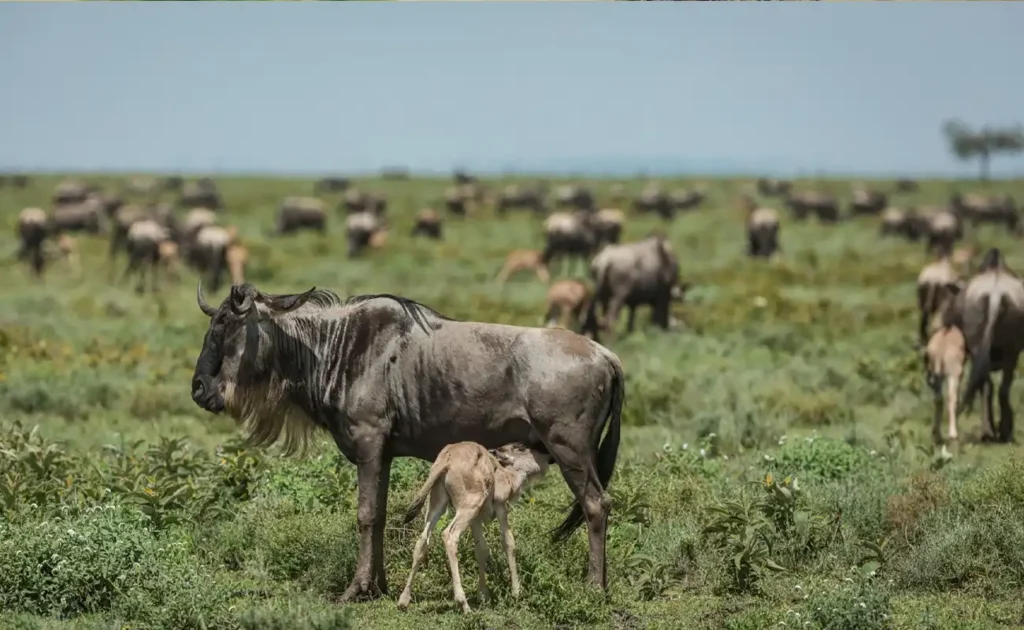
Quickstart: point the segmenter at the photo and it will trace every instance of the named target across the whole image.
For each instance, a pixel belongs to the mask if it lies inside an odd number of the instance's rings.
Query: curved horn
[[[246,314],[253,305],[254,298],[253,291],[249,290],[247,285],[234,285],[231,290],[231,298],[230,302],[232,311],[237,315],[241,316]]]
[[[201,279],[197,286],[197,292],[196,296],[198,305],[203,312],[208,316],[212,318],[216,314],[217,310],[208,304],[203,297],[201,285]]]

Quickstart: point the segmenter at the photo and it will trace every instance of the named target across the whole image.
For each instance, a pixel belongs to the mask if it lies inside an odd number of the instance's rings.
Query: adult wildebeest
[[[545,195],[546,191],[542,185],[529,185],[510,184],[497,193],[495,201],[495,210],[502,217],[510,209],[528,209],[538,214],[546,211]]]
[[[975,395],[981,390],[985,398],[982,408],[982,438],[986,440],[996,439],[1009,443],[1013,434],[1013,413],[1009,396],[1019,355],[1024,345],[1024,282],[1007,267],[1000,251],[993,247],[985,255],[979,266],[979,271],[959,294],[944,318],[944,325],[956,325],[963,331],[972,360],[967,386],[957,414],[971,408]],[[1002,375],[999,390],[1000,417],[997,438],[992,421],[993,387],[990,372],[1001,369]]]
[[[350,180],[346,178],[334,176],[332,177],[325,177],[317,181],[314,187],[314,192],[317,194],[337,192],[343,192],[349,188],[350,184]]]
[[[614,208],[605,208],[596,212],[590,219],[591,226],[597,239],[597,249],[606,244],[616,244],[620,242],[625,216],[621,210]]]
[[[354,578],[342,597],[347,601],[387,594],[383,545],[390,466],[394,457],[413,457],[432,461],[448,443],[470,440],[492,449],[514,441],[547,451],[557,463],[576,500],[569,514],[555,533],[556,540],[564,539],[586,520],[589,537],[588,581],[606,587],[605,542],[610,501],[605,494],[617,456],[625,380],[619,357],[595,342],[567,330],[455,321],[409,299],[388,295],[357,296],[344,301],[332,292],[314,289],[294,295],[264,295],[251,284],[235,285],[218,309],[208,305],[197,287],[197,304],[210,320],[192,382],[192,398],[199,407],[214,413],[226,412],[245,426],[250,440],[257,444],[272,444],[283,434],[286,451],[300,450],[317,427],[329,432],[343,455],[357,466],[359,546]]]
[[[222,210],[224,205],[222,197],[215,184],[210,178],[203,178],[195,182],[189,182],[185,184],[181,193],[179,201],[180,205],[184,207],[204,207],[213,210]]]
[[[369,212],[381,217],[386,213],[387,207],[387,199],[382,196],[355,188],[349,188],[343,195],[339,208],[349,213]]]
[[[670,305],[675,300],[681,300],[689,284],[679,285],[679,263],[671,247],[664,235],[655,234],[641,241],[604,247],[591,261],[590,274],[595,283],[595,297],[589,309],[603,308],[603,327],[610,332],[614,331],[620,309],[624,306],[629,307],[628,332],[634,331],[636,307],[649,304],[652,308],[652,322],[666,330],[671,326]]]
[[[19,241],[19,248],[17,254],[17,260],[27,260],[31,269],[37,276],[42,275],[45,267],[45,258],[43,248],[48,232],[48,221],[45,211],[39,208],[30,207],[22,210],[19,214],[17,226]]]
[[[597,236],[591,224],[591,214],[584,211],[576,211],[571,213],[565,212],[556,212],[547,217],[544,223],[545,233],[545,245],[542,255],[542,262],[544,266],[550,268],[553,260],[560,257],[566,259],[566,267],[571,266],[573,258],[578,258],[585,264],[594,253],[598,244]]]
[[[58,235],[64,232],[86,232],[92,234],[98,234],[103,228],[103,205],[96,197],[88,197],[79,203],[70,203],[57,205],[53,208],[50,218],[50,230],[52,234]]]
[[[699,188],[693,190],[677,189],[672,191],[669,195],[669,199],[672,210],[683,212],[697,208],[703,203],[706,198],[706,193],[704,189]]]
[[[915,209],[905,209],[897,207],[888,207],[882,213],[879,231],[882,236],[901,236],[910,241],[919,241],[928,231],[927,219],[918,214]]]
[[[442,224],[441,219],[437,212],[431,208],[425,208],[420,210],[417,214],[411,234],[413,237],[421,235],[432,239],[439,240],[442,238]]]
[[[346,234],[348,245],[348,257],[358,256],[369,243],[374,234],[381,230],[381,224],[376,214],[368,211],[364,211],[351,214],[346,218]]]
[[[444,204],[449,213],[458,216],[466,216],[469,212],[470,206],[476,201],[479,195],[476,188],[473,184],[460,184],[448,187],[445,191],[444,196]]]
[[[147,218],[135,222],[131,225],[127,233],[126,245],[128,256],[128,263],[123,275],[123,279],[127,279],[130,274],[137,274],[139,280],[135,290],[141,294],[145,288],[145,274],[147,267],[150,275],[151,290],[155,292],[157,288],[157,277],[160,264],[160,244],[170,240],[170,234],[166,227],[152,219]]]
[[[79,204],[85,201],[90,191],[89,186],[77,180],[64,180],[55,187],[52,197],[52,203],[56,206],[75,204]]]
[[[748,195],[741,195],[740,200],[741,207],[747,212],[746,226],[748,241],[748,256],[770,258],[780,249],[778,241],[779,227],[779,220],[778,213],[772,208],[758,206],[755,200]]]
[[[316,198],[288,196],[284,199],[279,210],[273,233],[280,236],[306,229],[318,231],[322,234],[326,232],[326,222],[327,218],[324,202]]]
[[[884,192],[867,188],[862,186],[858,186],[853,188],[850,204],[850,210],[852,215],[876,215],[882,212],[888,205],[888,197]]]
[[[760,194],[764,196],[784,196],[788,194],[792,187],[791,181],[771,178],[760,178],[757,182],[757,189]]]
[[[916,288],[919,313],[919,341],[923,346],[928,340],[933,319],[947,308],[961,288],[957,283],[961,280],[949,257],[946,252],[937,260],[924,267],[918,275]]]
[[[670,219],[673,215],[673,201],[670,195],[658,184],[653,182],[646,185],[633,203],[634,211],[638,213],[655,212],[664,219]]]
[[[787,191],[784,196],[786,205],[790,208],[795,218],[799,220],[806,219],[809,214],[815,214],[820,223],[836,223],[839,219],[839,205],[835,197],[831,194],[815,190],[799,190],[797,191]]]
[[[1008,195],[987,195],[972,193],[963,194],[958,192],[951,196],[950,204],[954,213],[963,220],[967,220],[973,225],[988,223],[1003,224],[1010,230],[1015,230],[1019,222],[1019,213],[1013,198]]]
[[[554,197],[554,203],[557,208],[571,208],[583,211],[593,211],[595,208],[595,199],[593,193],[586,187],[575,185],[565,185],[557,188]]]
[[[956,241],[963,237],[962,222],[954,213],[942,207],[923,209],[921,215],[925,223],[926,247],[926,253],[936,250],[941,254],[950,254]]]

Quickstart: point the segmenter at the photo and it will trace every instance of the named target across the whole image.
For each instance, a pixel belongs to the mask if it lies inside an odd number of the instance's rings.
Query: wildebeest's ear
[[[315,286],[305,292],[300,294],[278,296],[274,296],[268,299],[268,305],[273,309],[279,311],[287,311],[298,307],[304,304],[310,297],[316,288]]]

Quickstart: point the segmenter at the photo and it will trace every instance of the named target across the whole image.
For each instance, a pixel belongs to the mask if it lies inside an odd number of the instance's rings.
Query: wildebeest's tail
[[[608,428],[603,440],[600,444],[596,456],[596,470],[602,491],[606,490],[614,470],[620,441],[621,415],[624,399],[624,375],[620,364],[616,361],[608,361],[613,367],[615,374],[612,385],[611,400],[604,422]],[[579,501],[574,501],[570,512],[565,519],[552,533],[554,540],[560,542],[566,540],[584,521],[583,509]]]
[[[991,369],[991,347],[994,328],[1000,314],[1003,294],[997,291],[993,291],[988,295],[988,300],[985,325],[981,342],[977,352],[972,353],[972,365],[965,393],[958,409],[958,413],[962,413],[972,407],[974,397],[978,391],[988,380]]]
[[[409,524],[420,514],[433,488],[437,483],[441,482],[448,469],[447,465],[443,464],[439,465],[434,464],[431,468],[427,479],[406,510],[402,520],[403,524]]]

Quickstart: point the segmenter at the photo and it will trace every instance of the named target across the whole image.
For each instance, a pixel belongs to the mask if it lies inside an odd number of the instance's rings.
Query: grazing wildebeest
[[[97,235],[101,230],[103,225],[103,206],[96,198],[87,197],[84,201],[77,203],[72,203],[56,205],[51,212],[50,221],[51,234],[58,235],[64,232],[84,232]]]
[[[804,190],[800,191],[789,191],[784,196],[786,204],[792,212],[794,217],[799,220],[806,219],[809,214],[815,214],[819,221],[823,223],[836,223],[839,219],[839,205],[837,199],[831,194],[815,190]]]
[[[590,218],[591,227],[595,234],[598,248],[606,244],[616,244],[620,242],[625,216],[621,210],[613,208],[606,208],[598,211]]]
[[[195,182],[189,182],[184,185],[179,200],[179,204],[184,207],[203,207],[214,211],[223,209],[224,206],[222,197],[215,184],[210,178],[203,178]]]
[[[1024,282],[1007,267],[1000,251],[993,247],[984,256],[977,273],[957,296],[953,308],[947,310],[944,325],[956,325],[963,331],[972,363],[966,388],[958,413],[971,408],[975,396],[981,389],[985,399],[982,409],[982,439],[987,440],[997,439],[1004,442],[1012,441],[1014,419],[1009,396],[1019,355],[1024,345]],[[990,372],[1001,369],[1002,375],[998,394],[1000,414],[997,436],[992,423],[993,387]]]
[[[1003,224],[1010,230],[1014,230],[1018,227],[1019,219],[1019,213],[1014,200],[1008,195],[986,195],[971,193],[964,194],[957,192],[951,196],[950,205],[957,216],[975,225],[987,223]]]
[[[314,289],[295,295],[268,295],[247,284],[233,287],[218,309],[208,305],[197,287],[197,303],[210,321],[192,381],[192,398],[201,408],[216,413],[224,411],[244,424],[253,443],[271,444],[284,432],[285,450],[302,449],[314,428],[327,429],[344,456],[357,466],[359,546],[354,578],[342,598],[347,601],[387,593],[383,545],[390,464],[395,456],[433,460],[447,444],[468,440],[493,448],[516,441],[552,454],[576,500],[554,536],[562,541],[586,520],[589,540],[588,582],[606,588],[605,543],[610,501],[605,494],[617,456],[625,379],[619,357],[599,344],[570,331],[451,320],[412,300],[389,295],[357,296],[344,301],[332,292]]]
[[[792,187],[792,183],[790,181],[771,178],[760,178],[757,182],[757,191],[763,196],[784,196],[788,194]]]
[[[624,306],[629,308],[627,329],[631,333],[634,329],[636,308],[641,305],[650,305],[652,309],[652,322],[666,330],[670,328],[671,322],[670,305],[675,300],[681,300],[690,284],[680,284],[678,261],[667,239],[663,235],[657,234],[637,242],[605,246],[591,261],[590,274],[595,282],[595,296],[590,308],[596,312],[598,305],[602,308],[604,317],[602,327],[613,333],[620,309]]]
[[[324,202],[316,198],[288,196],[284,199],[279,210],[273,233],[275,235],[284,235],[307,229],[325,233],[327,216]]]
[[[366,246],[370,244],[371,237],[381,229],[380,221],[375,213],[368,211],[352,213],[346,219],[346,233],[348,245],[348,257],[358,256]]]
[[[888,205],[888,197],[884,192],[867,188],[862,186],[858,186],[853,189],[850,204],[850,213],[856,216],[869,215],[876,215],[882,212]]]
[[[542,254],[542,263],[550,269],[553,260],[557,258],[566,258],[566,267],[571,266],[573,258],[578,258],[585,264],[594,253],[598,245],[597,236],[592,226],[590,213],[583,211],[576,211],[571,213],[563,212],[554,212],[546,218],[544,223],[545,235],[545,247]]]
[[[957,412],[958,390],[967,356],[965,339],[962,332],[955,325],[936,330],[929,340],[925,350],[926,381],[933,392],[935,405],[932,430],[933,439],[937,444],[942,442],[941,424],[944,397],[948,416],[948,435],[950,440],[958,440]],[[945,396],[942,394],[945,387]]]
[[[45,211],[39,208],[30,207],[22,210],[19,214],[17,226],[17,232],[19,239],[19,248],[17,254],[17,259],[27,261],[32,271],[37,275],[41,275],[45,267],[45,259],[43,246],[48,234],[48,220]]]
[[[572,208],[576,210],[587,211],[593,211],[595,208],[595,200],[591,190],[583,186],[575,185],[565,185],[559,187],[555,190],[554,203],[557,208]]]
[[[166,227],[152,219],[146,218],[133,223],[128,230],[126,245],[128,256],[128,263],[122,279],[126,279],[130,274],[136,274],[139,280],[135,290],[139,293],[143,293],[145,289],[145,274],[147,266],[150,277],[151,290],[155,292],[157,288],[157,277],[160,264],[160,244],[171,239]]]
[[[313,190],[317,194],[339,192],[343,192],[349,188],[350,184],[350,180],[343,177],[331,176],[333,177],[325,177],[317,181]]]
[[[447,210],[452,214],[458,216],[467,216],[471,202],[475,199],[475,191],[471,185],[467,184],[449,186],[444,193],[444,203]]]
[[[673,215],[673,202],[671,196],[658,184],[653,182],[645,185],[638,197],[634,200],[633,205],[634,211],[638,213],[656,212],[661,218],[670,219]]]
[[[547,309],[544,318],[544,326],[549,327],[560,326],[567,329],[576,330],[581,334],[599,342],[599,324],[596,319],[596,312],[589,307],[594,297],[593,289],[581,279],[571,278],[557,281],[550,286],[546,295]]]
[[[411,588],[416,571],[424,559],[431,534],[447,508],[454,510],[454,516],[442,533],[442,537],[452,577],[454,597],[465,613],[471,612],[462,584],[457,555],[459,539],[468,526],[472,531],[478,570],[478,590],[482,600],[487,601],[491,597],[485,577],[489,552],[483,534],[482,526],[497,516],[511,577],[511,595],[518,599],[520,589],[514,553],[515,543],[508,522],[508,509],[527,487],[544,476],[552,460],[549,454],[517,443],[490,450],[474,442],[460,442],[447,446],[440,452],[432,465],[426,481],[407,510],[404,521],[410,523],[427,507],[424,528],[414,547],[413,560],[407,582],[398,602],[398,608],[406,608],[411,601]]]
[[[545,283],[550,282],[550,273],[544,261],[542,251],[517,249],[512,251],[507,255],[505,263],[495,279],[501,286],[515,273],[526,270],[534,271],[538,279]]]
[[[354,188],[350,188],[343,194],[339,209],[353,214],[363,212],[367,212],[372,213],[379,217],[383,217],[387,209],[387,199],[383,196]]]
[[[780,229],[779,215],[773,208],[759,206],[753,198],[748,195],[741,195],[740,200],[741,207],[747,212],[746,226],[748,245],[747,251],[748,256],[770,258],[780,249],[778,236]]]
[[[951,254],[955,242],[962,238],[963,234],[962,223],[954,213],[944,208],[923,208],[921,215],[926,223],[926,252],[937,251],[941,254]]]
[[[528,209],[538,214],[546,212],[545,189],[539,185],[528,185],[510,184],[497,193],[495,201],[495,208],[497,213],[503,216],[509,209]]]
[[[919,186],[918,182],[912,179],[902,178],[895,181],[894,188],[895,192],[902,193],[910,193],[919,191]]]
[[[919,343],[924,345],[933,331],[930,328],[935,317],[942,314],[944,310],[950,306],[954,298],[961,288],[958,284],[960,278],[947,253],[943,253],[939,259],[925,266],[918,275],[916,288],[919,313]]]
[[[411,233],[413,237],[422,235],[432,239],[439,240],[442,238],[442,224],[441,219],[437,212],[431,208],[424,208],[419,211],[416,217],[413,229]]]
[[[882,236],[900,236],[910,241],[919,241],[928,231],[927,219],[919,215],[916,210],[896,207],[889,207],[882,212],[879,231]]]
[[[56,206],[79,204],[83,203],[90,192],[90,188],[82,182],[75,180],[64,180],[55,187],[52,197],[52,203]]]
[[[140,176],[130,178],[123,186],[122,191],[125,197],[144,197],[149,198],[158,192],[160,186],[158,181],[152,177]]]
[[[211,287],[216,291],[220,287],[223,273],[227,267],[226,255],[229,247],[235,242],[237,231],[218,225],[209,225],[200,229],[196,234],[188,255],[188,262],[200,271],[208,274]]]
[[[703,203],[706,198],[705,190],[699,189],[690,190],[678,189],[672,191],[669,195],[669,202],[673,211],[678,211],[683,212],[697,208]]]

